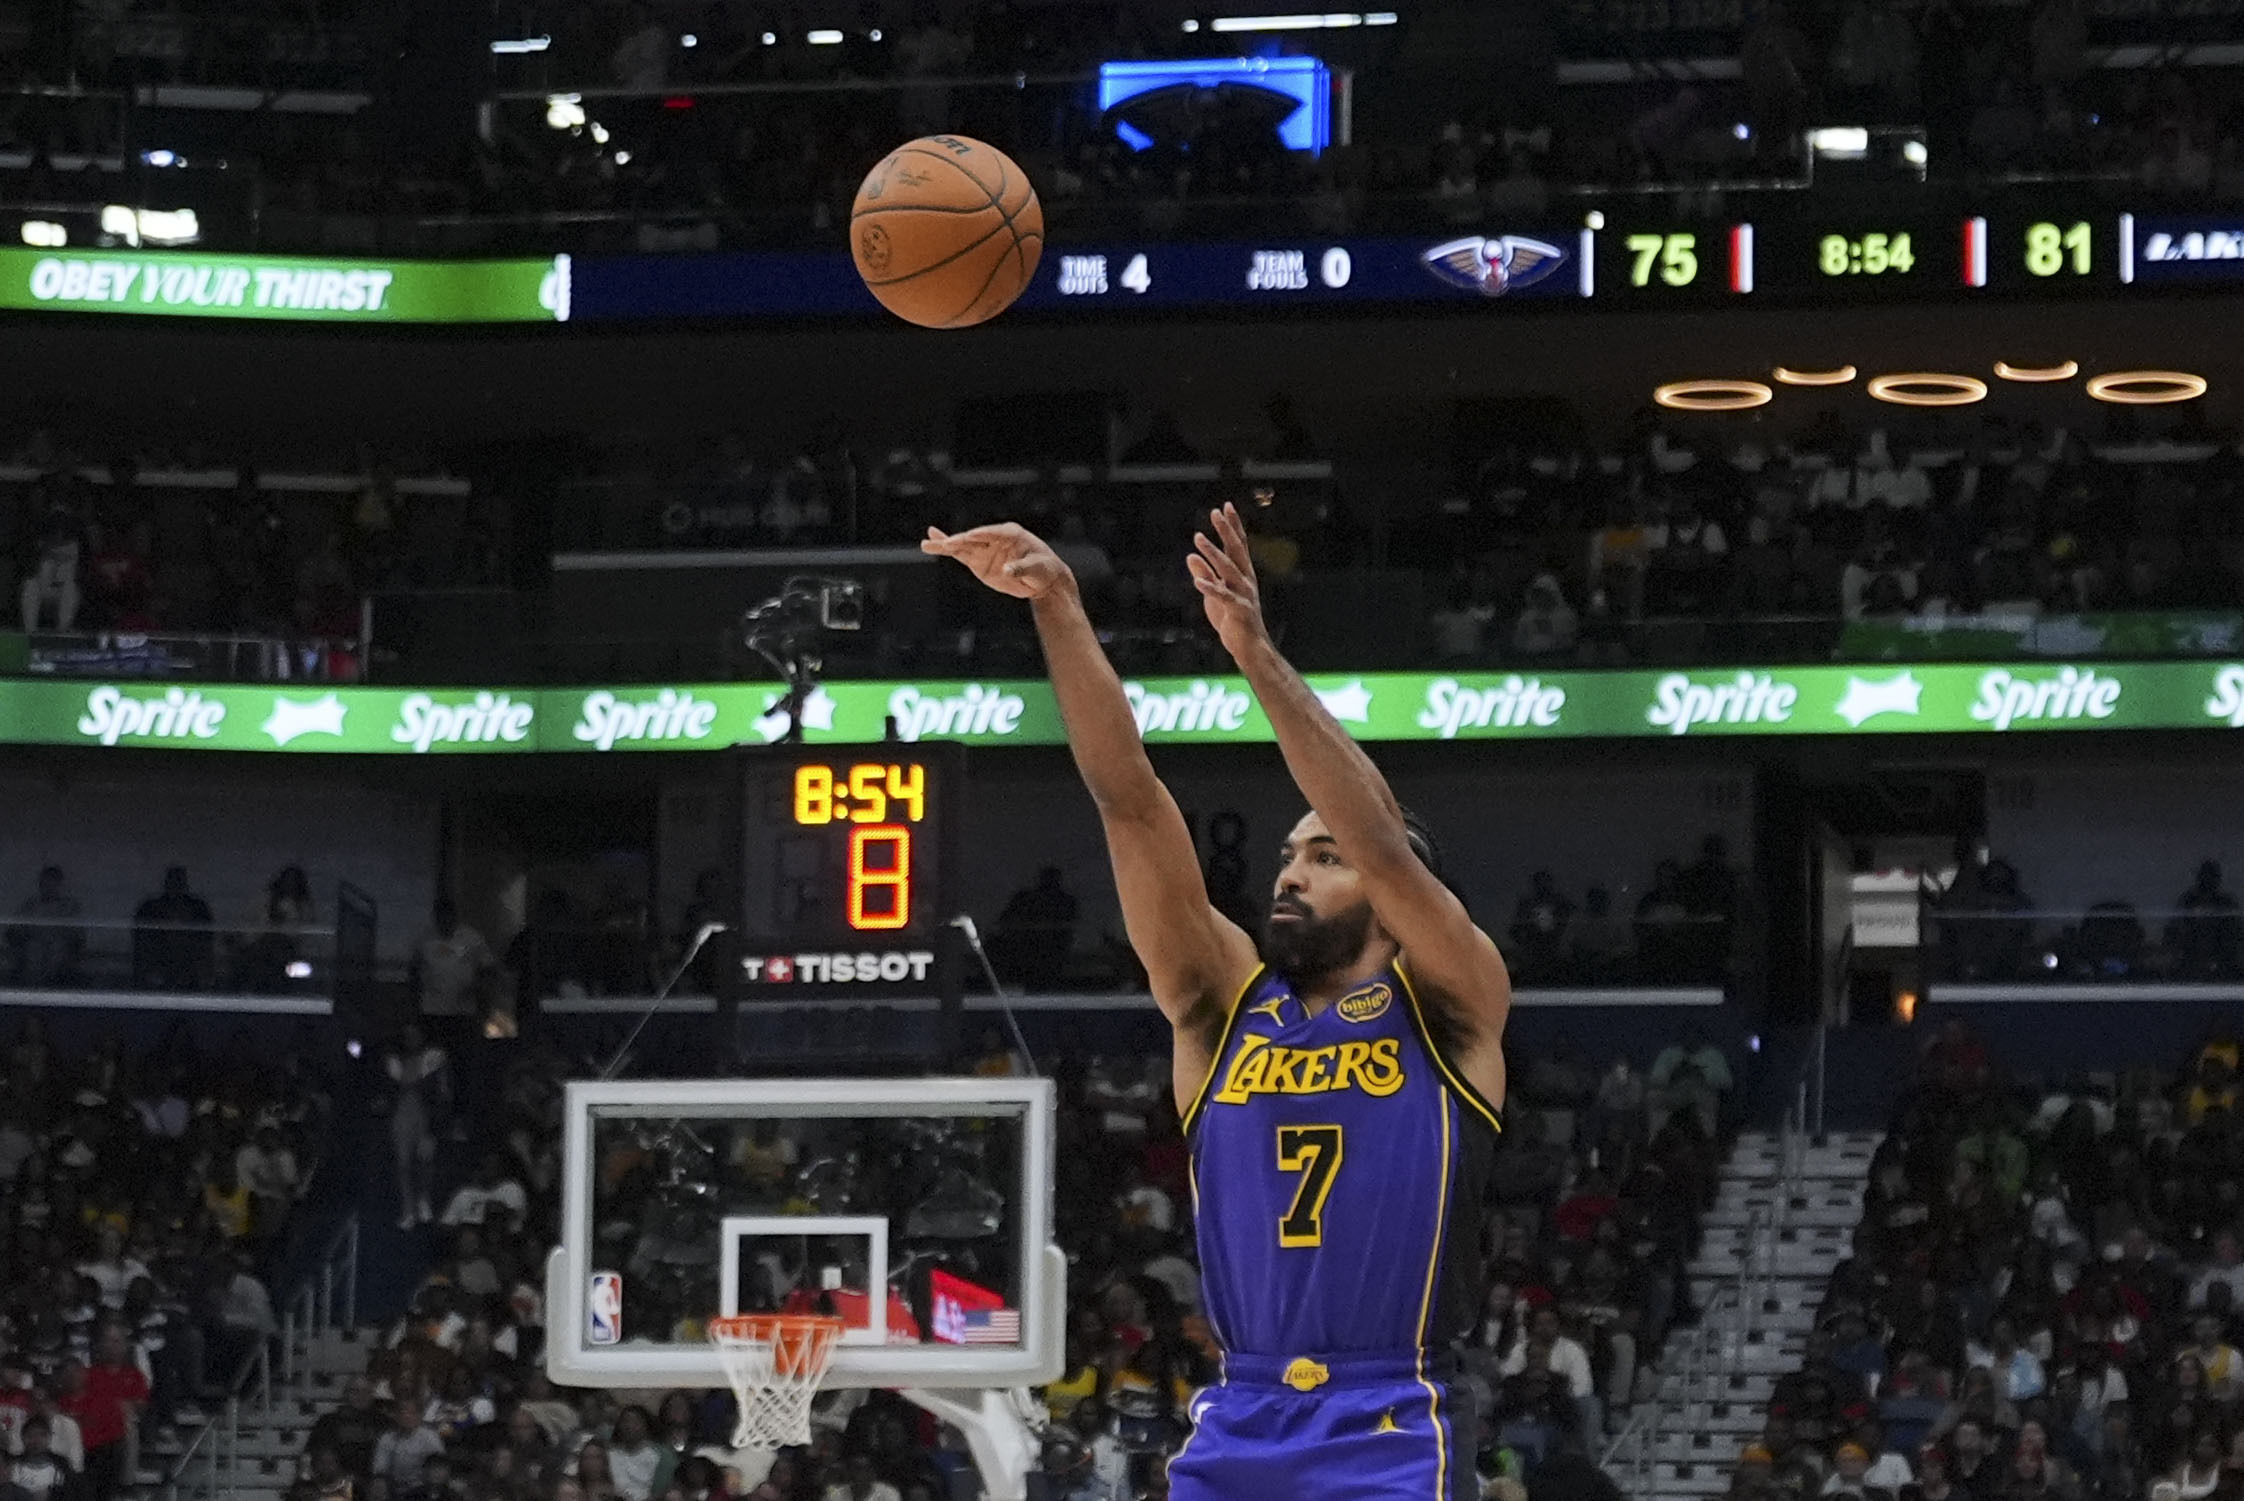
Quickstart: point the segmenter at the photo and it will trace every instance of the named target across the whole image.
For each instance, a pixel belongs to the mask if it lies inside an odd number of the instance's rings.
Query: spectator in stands
[[[133,975],[136,988],[190,990],[207,988],[214,978],[215,942],[210,930],[213,919],[210,905],[192,891],[185,867],[176,865],[166,868],[160,893],[143,901],[136,910],[133,949]]]
[[[1572,954],[1574,963],[1584,979],[1593,983],[1615,978],[1627,959],[1631,943],[1628,925],[1613,912],[1610,892],[1601,883],[1585,889],[1580,919],[1572,924]]]
[[[51,864],[39,872],[36,892],[17,908],[18,921],[6,930],[12,982],[29,988],[66,986],[79,983],[85,936],[77,921],[82,913],[78,900],[67,892],[64,870]]]
[[[1530,583],[1524,603],[1513,627],[1511,646],[1516,656],[1529,661],[1561,657],[1573,652],[1579,633],[1579,617],[1567,601],[1556,577],[1543,572]]]
[[[25,634],[36,634],[51,615],[53,631],[66,634],[74,629],[82,598],[82,575],[87,529],[80,513],[62,492],[34,493],[31,504],[38,516],[33,566],[20,588],[21,621]]]
[[[30,1501],[66,1501],[74,1494],[79,1477],[68,1463],[52,1451],[50,1424],[43,1418],[33,1417],[23,1423],[20,1433],[21,1453],[5,1468],[9,1484]]]
[[[133,1361],[128,1333],[121,1325],[107,1324],[97,1337],[91,1365],[67,1361],[61,1371],[61,1406],[79,1425],[85,1453],[85,1475],[89,1490],[97,1498],[113,1497],[129,1478],[124,1472],[128,1433],[151,1394],[147,1378]]]
[[[150,1276],[147,1267],[126,1253],[124,1231],[112,1224],[104,1224],[98,1232],[98,1253],[93,1259],[79,1264],[77,1270],[81,1275],[92,1279],[99,1289],[101,1306],[114,1311],[124,1307],[127,1289],[135,1282]]]
[[[1494,602],[1487,597],[1489,584],[1484,575],[1476,572],[1459,572],[1448,581],[1444,605],[1429,617],[1436,664],[1447,667],[1477,666],[1485,661],[1486,635],[1497,611]]]
[[[485,1009],[486,986],[498,969],[497,960],[481,932],[461,922],[455,903],[448,897],[439,897],[432,906],[431,927],[416,946],[411,966],[411,978],[424,1022],[459,1035],[465,1031],[464,1020],[480,1016]]]
[[[1533,872],[1529,891],[1517,903],[1508,936],[1507,960],[1517,972],[1530,975],[1548,974],[1564,958],[1567,929],[1573,914],[1573,904],[1557,891],[1554,875],[1546,869]]]
[[[2237,900],[2224,889],[2220,864],[2209,859],[2201,864],[2191,887],[2176,902],[2178,914],[2167,931],[2166,942],[2185,971],[2197,975],[2234,975],[2238,969],[2240,950],[2244,950],[2244,918],[2240,918]]]
[[[301,934],[316,921],[316,910],[305,873],[298,865],[281,868],[268,884],[262,903],[241,930],[233,963],[232,986],[241,991],[254,994],[276,993],[287,989],[294,978],[288,971],[299,955]]]
[[[346,1474],[363,1475],[372,1472],[375,1449],[391,1419],[377,1403],[372,1381],[362,1373],[347,1379],[340,1404],[322,1414],[314,1423],[307,1440],[307,1450],[315,1455],[323,1450],[335,1456]]]
[[[1041,868],[1033,884],[1011,895],[1000,915],[991,945],[993,962],[1025,988],[1041,991],[1052,989],[1064,974],[1071,953],[1080,903],[1066,887],[1060,869],[1054,865]]]
[[[401,1399],[392,1404],[392,1427],[377,1440],[370,1463],[373,1477],[388,1484],[392,1497],[403,1497],[420,1489],[428,1462],[446,1452],[441,1437],[423,1425],[421,1407],[416,1401]]]
[[[434,1219],[431,1201],[438,1126],[448,1114],[450,1089],[448,1059],[443,1049],[427,1043],[417,1023],[409,1022],[385,1061],[385,1069],[395,1092],[388,1111],[400,1200],[399,1228],[409,1229]]]
[[[251,1196],[253,1204],[253,1235],[267,1241],[280,1233],[295,1202],[304,1188],[294,1152],[277,1124],[262,1125],[236,1153],[235,1166],[240,1180]]]
[[[439,1222],[446,1226],[488,1226],[503,1234],[522,1223],[529,1207],[523,1184],[509,1171],[503,1155],[486,1152],[473,1179],[456,1190],[447,1203]]]
[[[1735,1083],[1725,1055],[1694,1022],[1686,1025],[1683,1039],[1663,1049],[1651,1067],[1647,1097],[1651,1116],[1649,1128],[1655,1135],[1675,1112],[1688,1111],[1696,1115],[1704,1134],[1711,1139],[1719,1133],[1723,1101]]]
[[[1501,1374],[1510,1378],[1530,1369],[1549,1372],[1558,1388],[1557,1395],[1570,1399],[1576,1408],[1575,1425],[1594,1433],[1600,1428],[1594,1378],[1587,1350],[1577,1341],[1563,1332],[1558,1308],[1547,1303],[1532,1312],[1525,1328],[1501,1363]]]

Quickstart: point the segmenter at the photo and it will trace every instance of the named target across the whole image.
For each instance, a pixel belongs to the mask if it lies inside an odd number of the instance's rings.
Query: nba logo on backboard
[[[592,1273],[589,1282],[586,1309],[587,1318],[586,1343],[595,1347],[619,1343],[622,1336],[622,1286],[620,1274],[603,1271]]]

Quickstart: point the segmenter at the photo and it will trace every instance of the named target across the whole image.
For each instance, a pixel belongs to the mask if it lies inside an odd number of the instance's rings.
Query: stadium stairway
[[[203,1424],[181,1423],[175,1434],[144,1439],[138,1458],[137,1481],[143,1496],[170,1501],[283,1501],[315,1420],[338,1403],[347,1379],[366,1370],[369,1353],[379,1345],[381,1330],[369,1327],[295,1333],[276,1342],[267,1370],[229,1401],[199,1404]]]
[[[1766,1404],[1777,1377],[1797,1368],[1830,1274],[1851,1243],[1879,1133],[1851,1131],[1814,1139],[1794,1132],[1743,1133],[1722,1168],[1715,1204],[1704,1220],[1701,1250],[1688,1269],[1699,1322],[1671,1336],[1663,1356],[1660,1388],[1651,1403],[1641,1405],[1607,1451],[1605,1466],[1632,1501],[1693,1501],[1725,1492],[1738,1451],[1763,1427]]]

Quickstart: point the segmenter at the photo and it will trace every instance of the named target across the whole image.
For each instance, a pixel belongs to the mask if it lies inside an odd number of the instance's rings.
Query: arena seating
[[[2127,1498],[2230,1494],[2244,1481],[2244,1455],[2232,1441],[2238,1395],[2239,1172],[2235,1041],[2216,1035],[2172,1077],[2151,1071],[2042,1082],[2009,1076],[1986,1044],[1952,1022],[1926,1047],[1915,1084],[1876,1155],[1852,1254],[1833,1274],[1803,1368],[1778,1383],[1761,1443],[1748,1447],[1729,1492],[1739,1498],[1809,1495]]]

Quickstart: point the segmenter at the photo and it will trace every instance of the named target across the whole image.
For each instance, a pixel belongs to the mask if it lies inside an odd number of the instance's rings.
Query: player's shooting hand
[[[1071,570],[1042,539],[1018,524],[1006,522],[982,526],[952,536],[931,525],[921,547],[924,553],[960,560],[982,583],[1003,594],[1033,600],[1073,577]]]
[[[1236,507],[1228,503],[1209,515],[1217,541],[1198,531],[1194,537],[1195,552],[1187,557],[1188,572],[1202,595],[1209,621],[1234,659],[1267,638],[1256,577],[1244,527]]]

